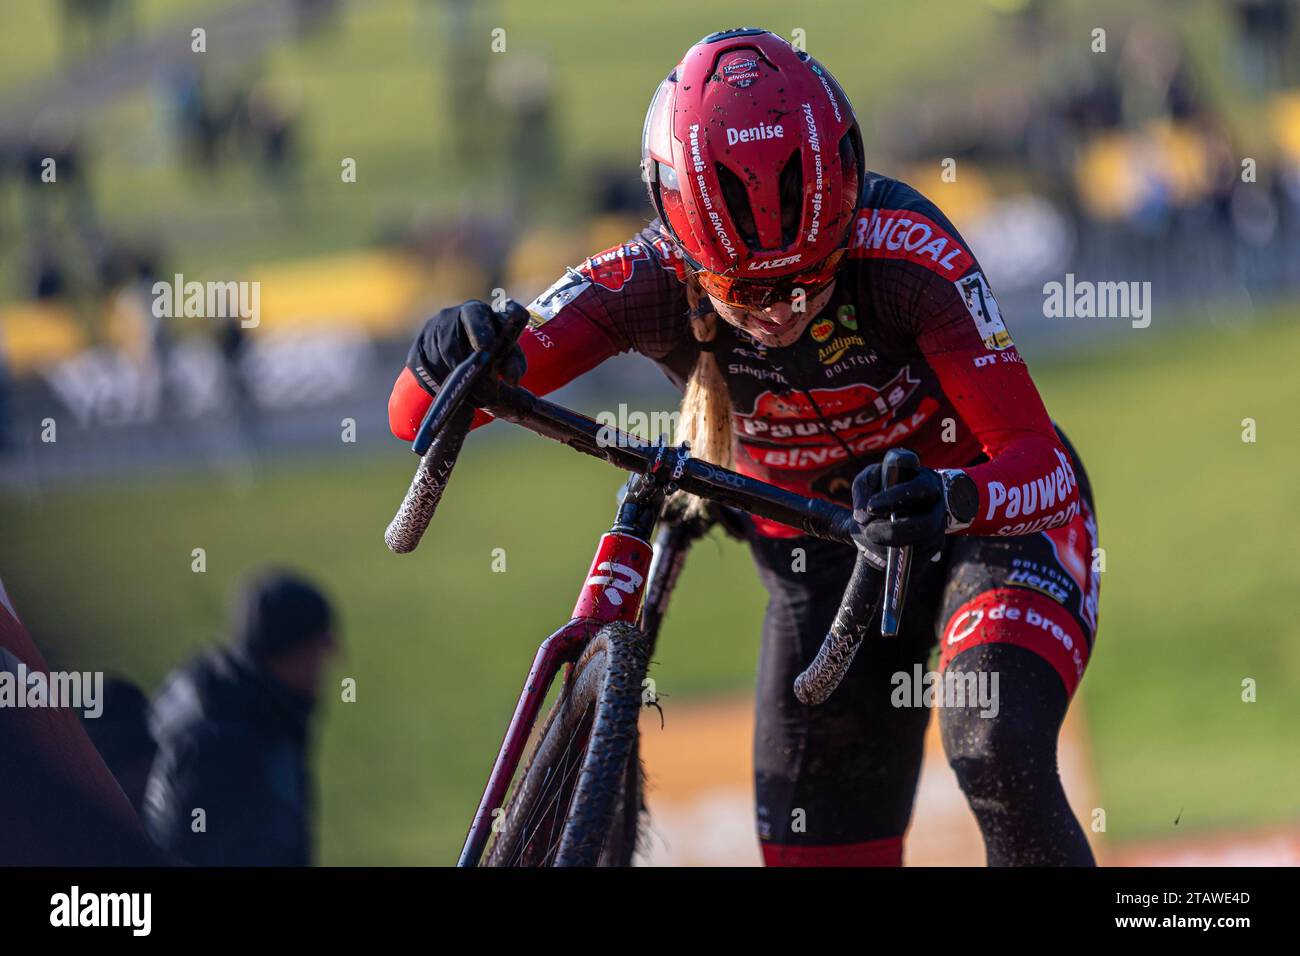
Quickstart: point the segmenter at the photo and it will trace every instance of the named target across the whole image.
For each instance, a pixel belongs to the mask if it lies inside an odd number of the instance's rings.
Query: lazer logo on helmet
[[[746,270],[753,271],[768,270],[798,263],[802,258],[802,253],[792,255],[771,260],[765,260],[750,262]]]
[[[754,127],[739,129],[727,127],[726,132],[728,145],[735,145],[755,141],[784,138],[785,133],[783,125],[775,125],[761,124]]]

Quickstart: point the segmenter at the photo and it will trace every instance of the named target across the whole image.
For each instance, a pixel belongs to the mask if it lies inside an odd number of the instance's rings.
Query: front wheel
[[[487,866],[630,866],[636,844],[642,800],[641,775],[638,748],[638,721],[649,652],[645,636],[631,624],[615,623],[604,626],[588,644],[571,671],[547,719],[531,758],[501,815],[502,822],[485,858]]]

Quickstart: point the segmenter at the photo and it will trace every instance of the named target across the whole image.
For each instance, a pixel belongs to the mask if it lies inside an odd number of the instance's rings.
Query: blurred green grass
[[[1294,413],[1300,394],[1294,363],[1300,352],[1300,327],[1294,306],[1274,309],[1258,324],[1227,314],[1216,331],[1169,335],[1126,333],[1127,349],[1070,359],[1036,374],[1047,403],[1081,451],[1096,490],[1101,540],[1108,560],[1102,583],[1100,636],[1084,686],[1101,796],[1112,836],[1174,836],[1189,830],[1250,825],[1265,818],[1300,820],[1300,619],[1295,615],[1300,573],[1293,551],[1300,538],[1300,515],[1290,501],[1300,450]],[[1258,703],[1242,703],[1242,681],[1249,677],[1258,683]],[[1257,423],[1257,442],[1241,441],[1246,417]]]
[[[454,858],[535,646],[567,616],[600,533],[612,517],[618,474],[559,445],[524,435],[518,441],[472,442],[427,541],[413,557],[388,555],[380,536],[409,478],[411,459],[396,442],[390,452],[351,448],[328,459],[275,463],[248,484],[198,476],[63,488],[32,499],[0,498],[4,546],[0,574],[40,643],[58,664],[123,672],[148,687],[221,630],[221,605],[240,572],[269,560],[299,567],[323,581],[341,602],[347,655],[333,676],[357,678],[358,701],[325,709],[321,753],[324,860],[336,864],[449,862]],[[1293,418],[1300,394],[1293,366],[1300,344],[1294,310],[1275,310],[1257,324],[1172,333],[1132,332],[1123,351],[1101,351],[1034,368],[1048,404],[1082,452],[1095,487],[1107,567],[1102,586],[1100,639],[1082,691],[1110,839],[1121,840],[1297,819],[1300,784],[1300,629],[1293,605],[1300,577],[1293,553],[1300,525],[1291,490],[1300,459]],[[669,617],[654,670],[668,712],[682,698],[751,687],[764,599],[748,556],[738,546],[709,539],[692,555]],[[1244,677],[1259,681],[1258,703],[1239,700]],[[1241,419],[1258,421],[1258,442],[1241,442]],[[207,572],[191,572],[191,549],[206,548]],[[506,573],[492,571],[493,548],[505,549]]]
[[[342,6],[338,28],[300,41],[280,43],[248,62],[215,47],[201,61],[218,84],[263,80],[301,106],[301,202],[287,199],[283,188],[258,176],[252,157],[236,157],[211,178],[186,168],[165,130],[162,82],[134,92],[87,117],[96,205],[115,233],[159,243],[175,268],[188,273],[244,270],[267,261],[355,248],[409,223],[413,214],[501,211],[506,200],[503,137],[481,108],[452,104],[446,87],[452,37],[444,4],[414,0],[369,0]],[[560,7],[508,0],[469,6],[480,11],[469,36],[480,39],[490,69],[520,57],[547,61],[555,88],[555,121],[563,142],[560,170],[533,185],[543,218],[568,223],[591,202],[590,173],[599,166],[636,171],[643,113],[655,85],[689,44],[711,30],[750,22],[784,34],[803,29],[808,49],[830,66],[849,93],[864,124],[871,162],[888,173],[892,146],[873,126],[883,115],[947,90],[942,99],[976,98],[976,92],[1057,85],[1077,70],[1095,24],[1108,26],[1116,57],[1130,22],[1152,18],[1186,35],[1231,126],[1252,115],[1250,101],[1222,68],[1230,36],[1222,6],[1202,0],[1182,5],[1175,21],[1162,4],[1072,0],[1052,9],[1066,58],[1034,63],[1013,45],[1011,23],[989,3],[937,0],[871,5],[834,0],[796,9],[774,0],[725,0],[707,6],[676,0],[640,5],[571,0]],[[13,4],[0,40],[0,90],[49,74],[60,62],[55,4]],[[232,5],[208,0],[151,0],[137,4],[140,33],[178,22],[203,23]],[[470,124],[487,127],[483,156],[468,169],[454,159],[454,146]],[[0,300],[19,294],[16,270],[0,270]],[[357,160],[357,182],[341,183],[340,162],[345,156]],[[489,54],[490,28],[505,28],[506,52]]]

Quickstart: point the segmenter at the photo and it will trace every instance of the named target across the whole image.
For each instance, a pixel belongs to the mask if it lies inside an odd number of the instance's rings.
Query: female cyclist
[[[632,349],[654,360],[683,391],[682,428],[696,455],[792,490],[854,505],[861,548],[911,545],[917,552],[899,639],[866,641],[839,690],[819,708],[799,704],[791,685],[817,652],[856,560],[853,548],[806,537],[772,521],[752,519],[751,548],[770,597],[762,634],[754,747],[758,834],[770,865],[899,865],[915,792],[928,710],[899,689],[901,677],[920,674],[938,641],[941,671],[986,676],[997,700],[940,708],[943,747],[983,832],[989,864],[1092,864],[1090,847],[1066,800],[1055,763],[1058,731],[1094,644],[1099,580],[1092,568],[1097,536],[1088,482],[1078,457],[1050,419],[998,310],[990,285],[959,233],[932,202],[899,181],[866,170],[859,126],[841,86],[815,60],[766,30],[736,29],[710,35],[690,48],[654,95],[643,129],[643,172],[657,219],[630,239],[570,270],[530,305],[531,323],[502,375],[544,394],[620,352]],[[389,403],[393,433],[410,441],[441,379],[466,356],[494,340],[501,318],[474,300],[439,312],[418,335]],[[916,479],[882,492],[878,461],[895,445],[916,450],[924,466]]]

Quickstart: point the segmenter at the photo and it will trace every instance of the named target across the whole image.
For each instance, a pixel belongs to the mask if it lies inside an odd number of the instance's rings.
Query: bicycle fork
[[[665,491],[653,478],[636,474],[628,481],[613,527],[602,536],[569,622],[545,639],[538,648],[474,816],[457,864],[461,867],[477,866],[491,834],[500,826],[506,797],[549,689],[561,666],[574,663],[589,640],[605,625],[616,622],[638,623],[654,562],[653,600],[647,606],[654,609],[653,628],[655,632],[681,561],[661,548],[658,561],[649,540],[663,506]],[[671,579],[661,580],[671,570]]]

